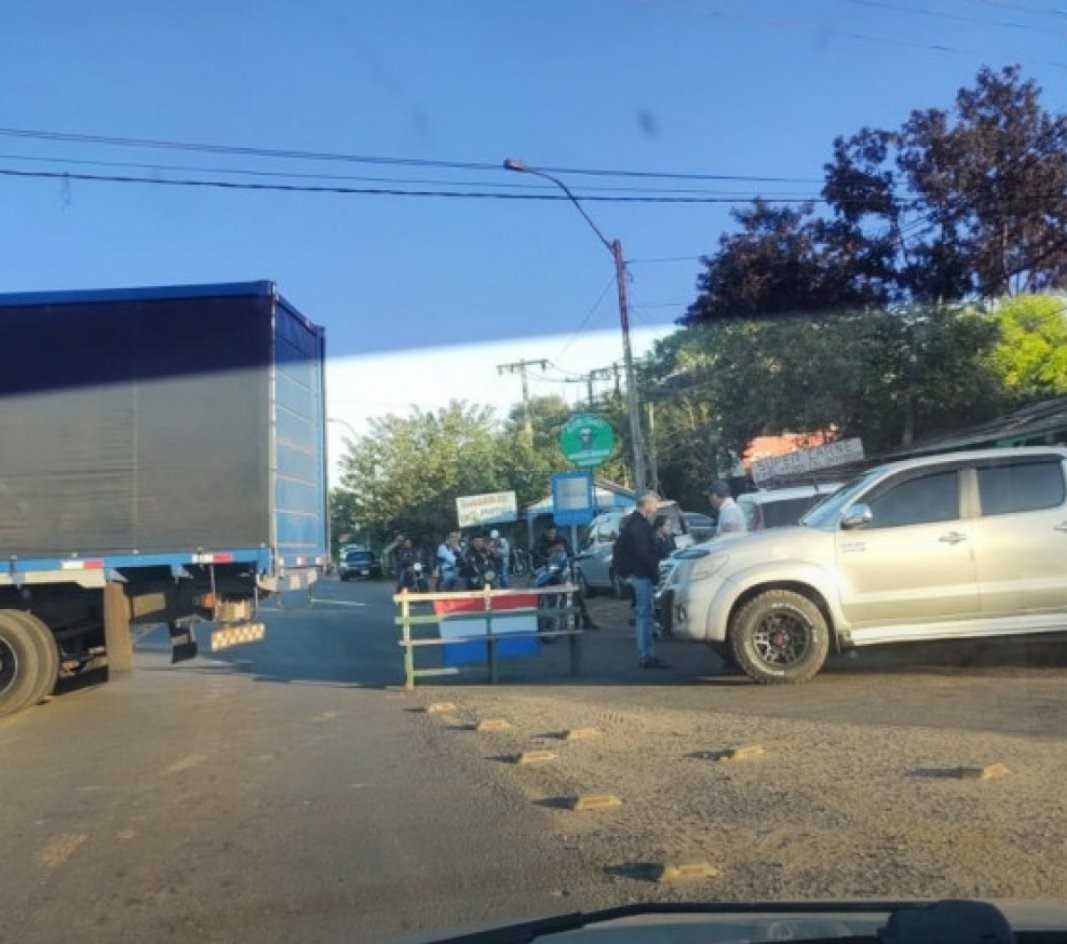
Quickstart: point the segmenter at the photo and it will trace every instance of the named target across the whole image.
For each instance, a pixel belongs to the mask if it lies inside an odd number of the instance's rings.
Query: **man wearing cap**
[[[729,484],[723,480],[714,480],[706,490],[712,508],[716,511],[718,518],[716,536],[733,533],[743,534],[748,530],[743,511],[736,503],[732,497]]]

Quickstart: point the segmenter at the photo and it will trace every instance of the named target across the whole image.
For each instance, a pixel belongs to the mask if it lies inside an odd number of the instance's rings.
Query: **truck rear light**
[[[62,569],[67,570],[96,569],[104,569],[104,561],[101,559],[85,559],[83,560],[66,560],[61,562]]]
[[[227,552],[210,552],[208,553],[200,553],[193,555],[193,563],[200,564],[225,563],[233,562],[234,554]]]

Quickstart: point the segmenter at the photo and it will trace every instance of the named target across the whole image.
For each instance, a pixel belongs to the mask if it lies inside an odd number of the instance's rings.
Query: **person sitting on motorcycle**
[[[490,551],[488,534],[484,532],[475,532],[462,556],[463,567],[462,572],[468,588],[472,590],[481,590],[487,584],[493,584],[495,579],[495,572],[493,568],[493,558]]]
[[[397,575],[396,593],[405,587],[409,589],[416,589],[416,576],[414,566],[418,561],[418,553],[414,548],[412,540],[408,537],[402,536],[393,552]]]
[[[436,555],[438,564],[439,574],[437,590],[452,591],[464,588],[461,573],[461,564],[462,550],[460,546],[460,536],[458,530],[449,533],[444,542],[438,547]]]

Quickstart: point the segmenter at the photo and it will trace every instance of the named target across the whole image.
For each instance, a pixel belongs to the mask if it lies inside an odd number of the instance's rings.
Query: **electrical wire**
[[[1067,10],[1050,9],[1019,2],[1011,2],[1011,0],[970,0],[971,3],[980,6],[992,7],[1011,10],[1037,16],[1046,16],[1067,18]]]
[[[599,308],[611,287],[617,282],[613,275],[605,284],[599,295],[582,320],[557,354],[553,360],[560,360],[576,339],[579,334],[583,331]]]
[[[511,190],[554,191],[553,185],[539,182],[528,183],[511,181],[505,183],[481,180],[471,181],[438,178],[332,174],[291,171],[273,171],[239,168],[103,160],[83,158],[58,158],[40,155],[0,153],[0,159],[61,165],[135,169],[151,172],[168,171],[220,174],[280,179],[374,182],[381,183],[479,187]],[[600,191],[605,192],[700,195],[743,198],[747,199],[787,197],[808,200],[811,196],[790,191],[758,191],[710,190],[702,188],[645,187],[586,184],[582,192]]]
[[[398,187],[351,187],[249,182],[198,178],[169,178],[132,175],[112,175],[0,168],[0,176],[67,181],[77,181],[270,192],[313,193],[389,196],[544,201],[553,202],[570,201],[570,197],[549,191],[533,193],[509,191],[493,192],[473,190],[409,189]],[[651,194],[631,196],[599,194],[581,194],[583,202],[653,204],[711,204],[734,205],[751,203],[753,198],[695,196],[662,196]],[[785,198],[767,202],[800,204],[826,201],[818,200]]]
[[[401,157],[361,155],[335,152],[320,152],[292,149],[256,147],[76,133],[31,129],[0,127],[0,136],[68,143],[93,144],[132,148],[172,150],[285,159],[377,164],[381,165],[462,170],[502,171],[502,165],[498,163],[451,161]],[[538,169],[557,174],[654,179],[724,181],[763,183],[799,183],[818,184],[822,182],[819,178],[668,172],[589,168],[554,167],[538,165]]]
[[[890,2],[886,0],[845,0],[851,4],[869,8],[877,8],[900,13],[906,13],[967,23],[988,26],[1008,28],[1041,33],[1047,36],[1047,30],[1040,27],[1028,24],[989,20],[978,17],[971,17],[961,14],[922,8],[900,3]]]

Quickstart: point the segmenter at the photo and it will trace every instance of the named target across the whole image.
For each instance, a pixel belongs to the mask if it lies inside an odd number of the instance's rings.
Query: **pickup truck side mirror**
[[[843,529],[848,530],[859,528],[869,523],[874,519],[873,513],[868,504],[862,503],[858,503],[849,507],[844,513],[841,520],[841,525]]]

